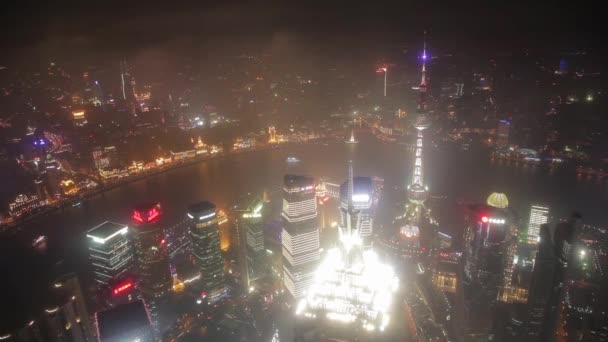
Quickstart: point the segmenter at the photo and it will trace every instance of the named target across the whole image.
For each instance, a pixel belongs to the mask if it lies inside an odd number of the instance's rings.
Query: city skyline
[[[608,158],[606,51],[599,34],[599,9],[587,4],[356,4],[222,3],[173,4],[153,0],[142,4],[81,3],[73,6],[9,4],[0,15],[0,25],[12,34],[1,42],[0,75],[0,239],[3,304],[0,317],[0,340],[9,342],[230,341],[526,341],[608,340],[608,218],[605,211]]]

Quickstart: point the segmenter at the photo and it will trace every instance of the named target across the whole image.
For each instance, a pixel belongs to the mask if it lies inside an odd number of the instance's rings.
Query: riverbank
[[[269,145],[265,145],[255,148],[203,156],[174,162],[161,167],[139,172],[133,175],[117,181],[109,183],[102,183],[95,188],[77,195],[68,197],[50,206],[44,207],[32,214],[20,218],[15,222],[8,224],[0,225],[0,234],[13,234],[17,233],[27,226],[47,216],[71,206],[75,206],[79,203],[85,203],[109,191],[146,179],[199,163],[212,160],[216,160],[239,155],[278,149],[303,144],[294,142],[292,143],[286,143]],[[305,143],[318,143],[322,141],[327,142],[327,139],[318,139]]]

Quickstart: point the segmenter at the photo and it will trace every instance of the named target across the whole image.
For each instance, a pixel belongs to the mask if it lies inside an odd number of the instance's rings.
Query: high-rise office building
[[[534,243],[538,243],[540,230],[541,225],[548,223],[549,208],[544,206],[536,205],[532,205],[531,209],[527,235],[528,237],[528,242]]]
[[[224,271],[220,245],[219,228],[217,211],[216,206],[212,203],[207,201],[203,201],[189,206],[187,215],[191,221],[190,234],[192,246],[192,253],[195,264],[201,272],[200,283],[201,297],[211,302],[215,301],[225,293]]]
[[[118,280],[126,275],[132,270],[133,262],[133,252],[130,243],[128,233],[128,226],[107,221],[91,229],[86,233],[89,255],[93,271],[93,278],[98,289],[102,290],[107,288],[112,281]]]
[[[50,340],[57,341],[65,341],[84,342],[93,340],[93,332],[79,280],[76,275],[70,273],[59,277],[51,284],[51,300],[52,304],[44,310],[43,316]]]
[[[487,205],[471,206],[467,220],[467,227],[465,231],[465,246],[463,251],[465,271],[465,275],[469,280],[482,286],[492,297],[506,300],[511,286],[513,267],[513,260],[516,251],[518,239],[518,230],[514,214],[508,207],[508,199],[503,193],[493,193],[488,197]]]
[[[556,272],[558,265],[557,259],[553,250],[553,247],[548,226],[542,226],[540,229],[541,235],[535,260],[534,269],[532,275],[528,299],[529,313],[529,324],[528,329],[530,335],[539,337],[542,335],[546,336],[548,332],[543,330],[551,326],[551,313],[549,312],[551,307],[550,303],[552,296],[556,296],[553,292],[554,283],[556,282]]]
[[[323,334],[330,340],[353,340],[361,338],[364,333],[383,332],[389,324],[391,314],[393,293],[398,287],[399,281],[390,265],[383,263],[373,249],[364,249],[362,245],[360,212],[355,208],[354,197],[353,170],[351,161],[349,165],[345,196],[347,200],[346,207],[340,207],[345,219],[338,228],[339,238],[337,246],[330,248],[316,271],[315,278],[305,298],[301,299],[296,306],[296,315],[305,319],[300,322],[306,324],[306,320],[320,323],[323,327]],[[299,332],[309,330],[306,325],[296,330],[297,338],[301,338]]]
[[[314,181],[311,177],[292,175],[286,175],[284,179],[283,192],[282,217],[284,224],[281,237],[283,258],[284,286],[294,298],[300,298],[304,296],[312,283],[314,273],[320,257],[320,249],[319,229]]]
[[[464,292],[464,300],[470,305],[475,305],[470,317],[467,321],[468,326],[464,329],[469,333],[488,334],[491,330],[492,322],[491,318],[495,308],[494,303],[498,300],[504,302],[511,302],[515,301],[514,287],[512,283],[514,266],[514,259],[518,242],[518,230],[517,223],[514,213],[508,206],[508,199],[503,193],[493,193],[488,198],[486,205],[470,206],[467,219],[467,225],[465,229],[463,255],[464,273],[467,285]],[[484,303],[478,305],[473,303]]]
[[[496,146],[503,148],[508,146],[509,144],[509,138],[511,126],[511,122],[507,120],[500,120],[498,124],[497,131]]]
[[[266,263],[266,258],[264,244],[264,226],[263,215],[264,203],[261,198],[254,198],[246,201],[240,210],[236,221],[239,231],[245,236],[242,240],[246,243],[241,249],[244,256],[243,260],[245,264],[244,272],[246,276],[245,284],[248,289],[258,279],[263,275]]]
[[[149,310],[154,325],[157,326],[159,322],[159,306],[163,298],[172,290],[172,280],[169,267],[169,263],[164,230],[160,222],[162,214],[160,204],[153,202],[141,204],[135,207],[132,214],[132,218],[133,228],[131,232],[137,264],[137,271],[139,279],[139,286],[141,294]]]
[[[353,182],[353,189],[352,202],[354,209],[358,211],[360,222],[360,229],[359,236],[361,237],[364,248],[371,247],[371,238],[373,231],[372,205],[373,197],[372,177],[354,177]],[[347,198],[348,182],[341,184],[340,191],[341,223],[342,225],[346,225],[346,211],[348,208],[349,199]]]

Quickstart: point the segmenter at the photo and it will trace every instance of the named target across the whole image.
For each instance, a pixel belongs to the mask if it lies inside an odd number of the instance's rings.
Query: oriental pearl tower
[[[419,99],[416,118],[414,123],[417,133],[414,168],[412,180],[408,187],[407,196],[409,201],[416,206],[422,205],[428,197],[428,187],[424,184],[422,156],[423,138],[423,133],[430,125],[427,113],[426,93],[427,89],[426,72],[426,62],[427,58],[426,49],[426,41],[425,39],[422,57],[422,69],[421,82],[419,86]]]

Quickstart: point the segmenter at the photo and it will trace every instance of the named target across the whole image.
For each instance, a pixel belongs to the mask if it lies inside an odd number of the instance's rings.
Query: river
[[[188,205],[201,200],[213,201],[219,208],[227,208],[247,192],[271,191],[274,207],[279,207],[282,178],[285,173],[306,174],[317,178],[324,177],[340,182],[345,179],[347,160],[353,159],[355,175],[377,176],[384,179],[385,192],[381,200],[378,221],[388,229],[391,218],[399,208],[399,202],[412,171],[413,152],[403,146],[378,142],[373,136],[363,135],[359,144],[330,143],[326,144],[317,143],[287,146],[279,149],[257,151],[208,160],[125,185],[93,198],[85,205],[58,211],[29,224],[16,238],[26,245],[35,235],[44,234],[49,238],[45,264],[63,257],[68,267],[82,272],[88,265],[83,232],[106,220],[127,223],[131,207],[140,201],[159,200],[164,208],[164,222],[168,225],[183,219]],[[458,236],[462,231],[462,208],[458,203],[483,202],[492,191],[505,192],[524,226],[528,219],[530,204],[543,203],[550,207],[552,217],[565,218],[574,210],[582,212],[586,223],[602,226],[608,224],[608,182],[577,178],[572,170],[560,169],[552,173],[542,167],[522,166],[509,166],[497,161],[492,162],[486,152],[461,151],[454,148],[430,148],[424,152],[424,175],[433,199],[429,202],[442,231]],[[14,260],[13,250],[3,249],[3,260]],[[294,156],[302,161],[294,164],[285,163],[288,156]],[[274,218],[278,218],[278,210],[274,210]]]

